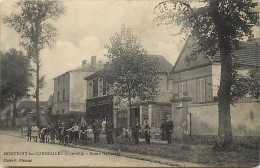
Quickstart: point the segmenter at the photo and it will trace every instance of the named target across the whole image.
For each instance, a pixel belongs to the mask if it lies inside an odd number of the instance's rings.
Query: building
[[[179,95],[177,96],[180,100],[183,96],[183,93],[188,92],[190,97],[192,97],[192,103],[198,103],[213,102],[217,100],[217,93],[220,81],[220,72],[221,68],[220,61],[220,55],[219,50],[216,54],[212,59],[202,54],[198,54],[196,59],[188,61],[187,57],[188,58],[196,46],[194,46],[194,41],[190,38],[189,38],[183,48],[171,72],[170,79],[169,90],[174,94]],[[249,41],[245,42],[241,42],[240,49],[234,51],[234,55],[236,56],[234,59],[234,64],[239,64],[243,66],[243,68],[239,70],[239,73],[246,75],[248,72],[249,68],[259,68],[260,63],[259,44],[259,39]]]
[[[218,110],[217,93],[220,82],[220,72],[221,68],[219,51],[212,59],[201,54],[197,55],[196,59],[189,61],[188,58],[196,46],[191,38],[189,38],[183,48],[170,74],[169,89],[173,96],[171,100],[172,104],[172,111],[171,115],[175,126],[174,133],[174,137],[182,138],[187,136],[216,136],[218,133]],[[260,103],[259,99],[254,99],[248,95],[248,98],[244,98],[240,100],[233,105],[230,106],[232,128],[233,136],[258,136],[260,128]],[[251,39],[250,41],[240,42],[240,48],[234,51],[233,64],[240,67],[238,71],[239,74],[244,76],[248,74],[250,68],[257,69],[260,73],[260,64],[259,39]]]
[[[114,123],[116,128],[128,128],[132,126],[134,122],[135,118],[139,118],[142,124],[145,118],[147,118],[151,121],[153,120],[156,122],[150,122],[152,127],[153,126],[160,123],[160,118],[167,114],[171,113],[171,106],[170,102],[165,103],[172,96],[167,92],[168,84],[168,80],[169,74],[172,68],[172,64],[166,60],[163,56],[157,55],[148,55],[154,58],[158,61],[157,67],[158,65],[159,88],[158,87],[159,92],[156,103],[152,104],[133,102],[131,113],[129,112],[128,107],[127,101],[121,101],[118,105],[117,98],[111,94],[109,94],[102,86],[105,84],[100,79],[100,74],[97,72],[85,78],[87,85],[87,94],[86,105],[87,103],[86,112],[90,123],[95,119],[104,120],[110,120]]]
[[[54,92],[53,96],[52,117],[53,119],[57,119],[72,118],[70,117],[77,119],[78,121],[80,117],[84,117],[85,115],[86,103],[85,105],[86,95],[86,85],[84,79],[84,78],[101,69],[104,65],[101,61],[97,62],[96,61],[96,56],[92,56],[90,64],[89,62],[88,64],[86,60],[82,61],[82,66],[79,67],[73,70],[68,71],[54,78]]]

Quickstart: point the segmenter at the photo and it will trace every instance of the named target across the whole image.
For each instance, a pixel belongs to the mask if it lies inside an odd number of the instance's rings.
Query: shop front
[[[102,96],[104,97],[99,97],[91,99],[87,99],[86,102],[86,119],[88,123],[93,123],[94,120],[104,121],[109,122],[107,121],[113,122],[113,96]]]

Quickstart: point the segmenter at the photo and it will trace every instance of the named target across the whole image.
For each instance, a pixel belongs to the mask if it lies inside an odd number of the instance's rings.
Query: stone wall
[[[233,136],[260,136],[260,100],[252,100],[254,101],[241,102],[237,103],[231,107],[231,120],[232,126]],[[191,135],[217,135],[218,129],[218,103],[208,103],[206,104],[191,104],[188,110],[191,116],[191,121],[190,123],[191,127],[190,132],[191,130]]]

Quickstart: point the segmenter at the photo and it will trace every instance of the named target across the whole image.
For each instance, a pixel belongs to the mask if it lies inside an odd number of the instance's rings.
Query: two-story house
[[[218,51],[212,59],[202,54],[198,54],[196,59],[189,60],[191,54],[195,49],[196,46],[192,38],[188,38],[170,74],[169,86],[169,90],[172,94],[174,96],[172,108],[172,119],[175,125],[174,136],[185,134],[200,136],[209,135],[213,136],[218,134],[218,109],[217,94],[220,83],[221,66],[220,61],[220,55]],[[254,136],[259,135],[260,121],[259,112],[260,102],[258,97],[253,98],[250,94],[241,99],[233,105],[230,106],[231,119],[233,135],[236,136]],[[251,69],[256,69],[260,73],[260,60],[259,39],[251,39],[248,41],[244,41],[240,42],[240,47],[234,51],[233,64],[234,67],[240,67],[237,72],[241,75],[247,76]],[[183,106],[178,100],[183,98],[188,92],[188,97],[192,98],[191,104]],[[258,86],[260,83],[258,80]]]
[[[104,120],[110,120],[114,122],[116,128],[127,128],[131,126],[134,122],[135,118],[139,118],[142,124],[145,118],[147,118],[152,126],[161,123],[160,119],[171,112],[170,102],[164,103],[172,97],[168,92],[168,80],[169,74],[173,66],[170,62],[166,60],[163,56],[157,55],[149,55],[157,60],[158,73],[157,74],[159,78],[159,84],[158,88],[159,92],[157,99],[157,102],[152,104],[133,102],[132,107],[131,113],[129,112],[128,107],[127,101],[122,101],[118,104],[116,97],[111,93],[109,94],[102,85],[106,85],[100,79],[99,71],[85,78],[87,87],[87,94],[86,105],[87,103],[86,112],[90,123],[95,119]]]
[[[104,64],[100,61],[101,62],[96,62],[96,56],[92,56],[91,61],[92,62],[88,64],[86,60],[82,61],[82,66],[81,66],[77,68],[66,72],[54,78],[54,86],[53,103],[52,112],[53,118],[73,118],[78,120],[80,117],[84,117],[85,115],[86,103],[85,105],[86,95],[86,87],[84,79],[85,77],[90,75],[99,70],[103,67]]]
[[[171,87],[169,88],[172,92],[174,94],[178,95],[178,99],[183,97],[183,93],[188,92],[190,97],[192,97],[192,103],[198,103],[211,102],[216,101],[218,88],[220,81],[220,72],[221,68],[220,59],[220,54],[218,51],[213,58],[208,57],[202,54],[198,54],[196,59],[192,60],[187,59],[190,55],[196,46],[192,38],[189,38],[186,42],[172,70],[170,77]],[[258,43],[256,39],[249,41],[245,42],[241,42],[239,50],[238,48],[234,53],[235,57],[233,59],[234,64],[238,64],[243,65],[243,69],[240,69],[239,73],[246,75],[248,71],[248,68],[259,68],[260,64],[259,40]]]

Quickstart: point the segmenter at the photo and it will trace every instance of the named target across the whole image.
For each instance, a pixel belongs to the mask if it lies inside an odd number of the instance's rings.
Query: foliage
[[[232,103],[234,103],[243,98],[246,97],[247,94],[249,94],[250,98],[259,98],[260,92],[260,74],[258,68],[250,68],[248,72],[245,74],[243,74],[239,73],[239,70],[244,70],[246,69],[238,65],[236,65],[235,67],[234,65],[233,78],[233,84],[231,88],[231,91]]]
[[[160,12],[157,11],[156,20],[165,25],[177,26],[181,27],[181,28],[178,34],[184,33],[188,35],[192,35],[197,40],[198,48],[195,52],[193,56],[197,53],[202,52],[209,56],[213,58],[219,48],[219,41],[220,31],[222,32],[221,36],[224,36],[230,39],[230,45],[234,48],[238,47],[239,40],[243,40],[245,36],[252,36],[252,27],[258,24],[258,14],[257,9],[258,3],[251,0],[220,0],[218,6],[209,5],[215,0],[205,0],[203,1],[199,1],[196,3],[203,3],[205,6],[197,8],[192,8],[190,4],[183,2],[185,7],[178,8],[170,6],[175,1],[164,1],[162,6],[160,4]],[[220,30],[216,29],[216,26],[214,22],[214,15],[213,11],[215,7],[216,7],[220,15],[220,19],[216,21],[221,25]]]
[[[55,21],[60,15],[64,13],[64,6],[62,1],[53,0],[53,1],[49,0],[41,1],[30,1],[27,0],[23,1],[18,1],[15,6],[18,8],[17,13],[13,13],[9,16],[4,16],[3,21],[8,25],[14,29],[19,35],[21,39],[20,45],[23,46],[27,53],[27,57],[36,65],[36,87],[35,92],[36,102],[37,124],[40,125],[39,102],[39,96],[40,88],[44,82],[42,77],[40,77],[40,66],[41,62],[40,57],[40,51],[47,47],[51,47],[55,40],[57,34],[57,30],[53,25],[53,21]]]
[[[13,13],[9,16],[4,16],[4,22],[11,27],[20,35],[21,39],[21,45],[25,48],[27,52],[27,56],[31,59],[36,63],[38,58],[37,53],[44,48],[48,46],[52,46],[53,42],[55,42],[55,38],[57,34],[57,29],[53,25],[51,21],[53,20],[55,21],[64,11],[63,4],[59,1],[51,1],[47,0],[45,1],[20,1],[16,3],[16,7],[18,7],[18,13]]]
[[[103,80],[106,81],[108,88],[112,88],[114,94],[122,98],[136,98],[142,101],[154,101],[156,97],[157,93],[157,87],[158,81],[156,61],[153,57],[149,57],[146,51],[141,44],[137,41],[137,37],[132,34],[131,30],[123,25],[120,33],[116,33],[110,40],[111,42],[111,46],[106,45],[108,52],[106,56],[110,59],[108,63],[104,68],[102,76]]]
[[[32,85],[31,78],[31,69],[29,61],[21,51],[18,51],[14,49],[10,49],[9,51],[5,52],[0,51],[0,56],[1,62],[0,60],[1,68],[0,72],[1,74],[1,88],[0,86],[1,94],[0,93],[1,97],[0,96],[1,102],[1,107],[4,107],[10,103],[13,103],[14,101],[19,99],[27,95],[27,93]]]
[[[185,33],[194,37],[197,41],[198,48],[191,55],[191,57],[196,58],[197,53],[204,53],[205,55],[213,58],[218,50],[220,51],[221,73],[220,86],[218,92],[219,123],[218,124],[218,136],[219,140],[217,146],[224,148],[228,146],[232,143],[232,132],[230,112],[230,104],[232,101],[232,96],[231,91],[233,86],[233,91],[238,90],[240,88],[235,88],[233,84],[240,81],[233,79],[234,73],[232,60],[234,57],[234,50],[239,47],[239,40],[243,40],[245,36],[252,37],[252,27],[259,24],[259,14],[257,11],[258,3],[251,0],[203,0],[204,6],[199,8],[192,8],[190,4],[182,1],[165,1],[159,4],[155,10],[159,9],[157,19],[162,23],[169,25],[176,25],[182,28],[179,33]]]

